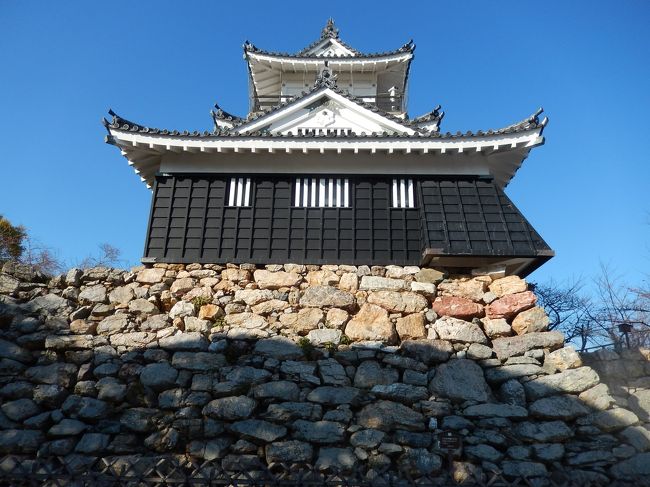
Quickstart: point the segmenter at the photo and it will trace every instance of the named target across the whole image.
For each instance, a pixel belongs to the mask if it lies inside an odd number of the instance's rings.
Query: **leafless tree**
[[[31,236],[27,235],[24,240],[24,249],[19,261],[32,266],[49,276],[51,276],[65,271],[65,266],[55,251],[51,248],[46,246]]]
[[[610,271],[606,266],[602,266],[599,276],[594,280],[593,292],[587,294],[580,279],[561,284],[552,281],[544,284],[532,284],[539,299],[539,305],[543,307],[549,316],[549,329],[556,329],[565,333],[567,340],[572,342],[582,351],[595,346],[611,345],[617,348],[645,346],[650,346],[650,288],[647,284],[641,287],[632,287],[623,283],[621,279]]]
[[[576,279],[563,283],[558,283],[552,280],[544,284],[532,284],[538,298],[538,304],[544,308],[549,318],[549,330],[558,330],[564,333],[568,341],[573,342],[580,350],[584,350],[591,345],[595,345],[597,336],[593,325],[587,317],[587,310],[590,305],[590,300],[584,295],[582,279]]]
[[[113,245],[106,243],[99,244],[99,254],[95,256],[90,255],[84,258],[76,267],[86,268],[102,266],[111,267],[117,267],[124,264],[124,262],[121,258],[121,251]]]
[[[614,344],[634,347],[650,345],[650,290],[647,286],[635,287],[623,283],[621,277],[612,272],[607,266],[602,265],[600,274],[596,281],[596,297],[598,305],[587,310],[589,320],[595,324],[603,339],[608,339]]]

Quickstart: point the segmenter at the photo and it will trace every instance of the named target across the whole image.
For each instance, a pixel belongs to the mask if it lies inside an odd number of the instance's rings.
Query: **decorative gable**
[[[413,135],[416,130],[399,122],[395,118],[377,111],[371,110],[364,105],[328,87],[324,87],[291,102],[287,105],[267,113],[257,119],[253,120],[233,129],[235,133],[243,134],[260,131],[274,135],[301,135],[305,134],[326,135],[369,135],[373,133],[402,134]]]
[[[356,53],[339,42],[335,39],[328,38],[323,40],[315,46],[304,53],[305,56],[326,57],[352,57],[356,55]]]
[[[286,135],[290,134],[295,135],[307,133],[321,134],[326,133],[341,135],[381,132],[395,133],[394,127],[389,127],[370,119],[358,110],[352,109],[324,96],[315,104],[293,113],[288,119],[281,119],[269,127],[269,131],[274,134]]]

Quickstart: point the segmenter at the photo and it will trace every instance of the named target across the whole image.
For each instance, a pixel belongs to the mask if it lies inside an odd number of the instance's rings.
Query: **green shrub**
[[[304,337],[303,337],[298,340],[298,345],[302,350],[305,356],[309,359],[311,359],[314,353],[315,349],[314,345],[311,342],[308,338]]]
[[[211,299],[207,298],[203,296],[195,296],[191,301],[194,306],[196,311],[198,312],[203,305],[209,304],[212,302]]]

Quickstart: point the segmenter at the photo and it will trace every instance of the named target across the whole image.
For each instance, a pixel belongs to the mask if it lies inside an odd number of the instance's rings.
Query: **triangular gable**
[[[402,123],[392,116],[370,109],[365,105],[347,97],[330,88],[323,87],[296,99],[287,104],[234,128],[232,133],[245,134],[255,132],[262,132],[280,135],[299,134],[314,131],[319,134],[335,130],[336,134],[355,135],[381,133],[412,135],[416,133],[415,129]]]
[[[326,38],[308,50],[300,53],[304,56],[327,57],[335,57],[339,56],[352,57],[356,55],[355,52],[344,45],[336,39],[332,38]]]

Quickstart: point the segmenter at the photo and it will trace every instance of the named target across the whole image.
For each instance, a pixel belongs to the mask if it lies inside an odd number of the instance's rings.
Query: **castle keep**
[[[412,41],[391,52],[364,54],[343,43],[331,20],[315,42],[294,54],[268,52],[246,42],[243,48],[249,74],[250,111],[246,117],[235,116],[215,105],[212,129],[203,133],[152,128],[126,120],[111,111],[112,119],[103,121],[108,131],[107,141],[118,147],[153,194],[143,263],[221,263],[407,265],[443,267],[457,271],[497,267],[507,274],[527,275],[554,254],[503,191],[532,148],[542,144],[546,118],[540,120],[540,110],[520,122],[498,129],[453,134],[440,131],[443,114],[439,106],[425,114],[411,119],[407,112],[408,79],[415,47]]]

